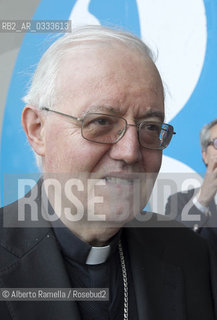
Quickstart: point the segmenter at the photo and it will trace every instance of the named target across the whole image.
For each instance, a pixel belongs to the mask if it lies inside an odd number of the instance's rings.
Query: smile
[[[108,183],[117,184],[132,185],[135,181],[135,179],[128,178],[112,177],[108,176],[110,177],[105,177],[104,180]]]

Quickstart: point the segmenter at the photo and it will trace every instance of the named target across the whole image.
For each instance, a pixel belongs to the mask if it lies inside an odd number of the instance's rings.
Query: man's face
[[[213,147],[215,146],[209,145],[211,146],[208,146],[206,151],[203,152],[203,159],[206,165],[208,165],[211,161],[216,163],[217,165],[217,150]],[[210,141],[217,137],[217,125],[215,125],[211,128],[210,133]],[[215,167],[217,166],[216,164]]]
[[[81,117],[88,112],[95,112],[119,116],[125,118],[129,124],[140,123],[143,119],[161,121],[164,116],[164,101],[162,84],[158,73],[152,62],[137,52],[128,49],[124,46],[99,46],[79,48],[63,59],[56,83],[56,101],[55,110],[77,117]],[[124,212],[129,204],[129,212],[132,211],[132,202],[135,195],[134,180],[139,182],[141,188],[138,200],[140,209],[146,205],[152,184],[145,174],[158,172],[161,164],[162,151],[143,148],[139,144],[136,127],[128,127],[124,137],[115,144],[109,145],[96,143],[85,140],[81,135],[80,124],[54,113],[47,113],[44,130],[45,138],[45,151],[43,157],[43,168],[44,172],[67,174],[68,177],[79,177],[84,172],[87,179],[101,179],[103,186],[96,186],[95,193],[99,196],[103,195],[103,203],[98,205],[98,212],[104,213],[107,219],[112,219]],[[95,187],[90,183],[89,189]]]

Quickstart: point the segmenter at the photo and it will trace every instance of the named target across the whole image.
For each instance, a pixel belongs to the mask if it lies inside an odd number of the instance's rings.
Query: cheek
[[[45,170],[51,172],[78,173],[79,172],[92,172],[97,164],[102,158],[107,151],[108,147],[104,145],[95,144],[86,140],[81,137],[80,132],[75,132],[72,134],[61,134],[64,132],[60,130],[52,130],[52,132],[47,132],[46,140],[45,165]]]
[[[97,166],[101,161],[107,152],[109,146],[105,145],[95,144],[96,143],[89,142],[81,138],[82,140],[76,142],[76,146],[75,144],[71,149],[71,151],[72,167],[75,169],[79,172],[89,173],[94,172]]]
[[[152,150],[144,149],[142,152],[143,161],[144,171],[147,172],[152,172],[154,173],[159,172],[161,166],[162,158],[162,151],[156,150]]]
[[[216,162],[217,156],[217,150],[214,149],[214,147],[210,147],[205,156],[205,160],[204,161],[206,165],[210,164],[211,163]]]

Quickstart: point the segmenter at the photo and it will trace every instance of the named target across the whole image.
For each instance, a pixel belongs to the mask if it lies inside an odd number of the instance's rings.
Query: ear
[[[29,105],[27,105],[24,109],[22,115],[22,125],[26,134],[28,140],[33,149],[38,155],[43,156],[45,148],[44,147],[44,118],[40,109],[37,108]]]
[[[206,151],[202,151],[202,158],[206,166],[208,165],[208,163]]]

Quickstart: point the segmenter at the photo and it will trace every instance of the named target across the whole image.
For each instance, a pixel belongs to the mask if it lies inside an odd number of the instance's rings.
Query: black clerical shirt
[[[108,254],[104,255],[104,262],[93,264],[86,264],[89,263],[94,263],[94,259],[89,259],[92,248],[88,243],[84,242],[77,237],[59,221],[53,225],[54,231],[57,239],[60,245],[65,264],[71,283],[72,288],[109,288],[109,301],[77,301],[77,303],[82,320],[119,320],[124,318],[124,314],[123,310],[124,306],[124,296],[123,279],[119,253],[118,246],[119,239],[122,238],[121,232],[117,233],[109,242],[110,249]],[[137,320],[137,314],[134,290],[127,249],[122,239],[122,243],[127,270],[128,280],[129,302],[129,319]]]
[[[99,247],[100,254],[96,254],[98,250],[80,239],[76,236],[62,223],[60,219],[54,219],[52,226],[61,251],[66,268],[71,284],[72,288],[109,288],[109,301],[77,301],[78,307],[82,320],[119,320],[124,319],[124,288],[122,271],[118,246],[119,240],[121,240],[125,261],[127,273],[128,287],[128,319],[138,320],[135,295],[129,257],[126,242],[123,236],[124,232],[119,231],[116,235],[112,237],[105,248]],[[56,215],[50,203],[46,199],[46,205],[42,204],[43,211],[49,211],[49,215]]]

